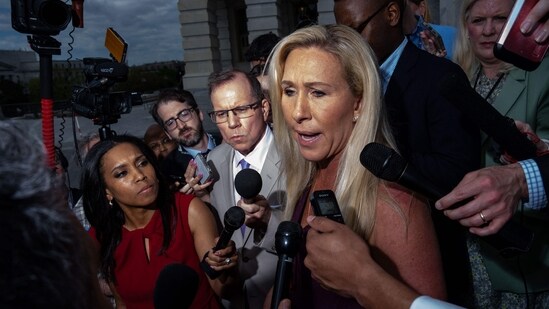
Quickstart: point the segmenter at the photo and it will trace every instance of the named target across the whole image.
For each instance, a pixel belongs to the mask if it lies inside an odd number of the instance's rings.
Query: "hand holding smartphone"
[[[212,161],[206,161],[206,159],[203,155],[199,153],[194,158],[194,160],[197,166],[196,175],[201,174],[202,174],[202,179],[201,177],[200,183],[201,185],[211,180],[215,181],[219,180],[219,175]]]
[[[520,25],[524,19],[537,2],[539,0],[517,0],[497,41],[494,47],[494,55],[498,58],[504,61],[512,64],[526,71],[533,71],[539,66],[545,55],[549,46],[549,40],[541,44],[536,42],[534,36],[535,28],[528,34],[523,34],[520,30]],[[536,28],[540,26],[542,24],[537,24]]]
[[[344,224],[343,216],[338,205],[337,200],[333,191],[329,190],[321,190],[319,191],[315,191],[311,194],[310,199],[313,210],[315,215],[318,216],[326,217],[339,223]]]
[[[423,28],[424,28],[423,32],[427,39],[427,40],[431,40],[434,48],[434,52],[429,50],[428,49],[429,52],[438,56],[442,53],[446,53],[446,49],[443,40],[441,36],[437,31],[432,28],[432,26],[425,22],[423,22]],[[426,45],[425,42],[424,45]]]

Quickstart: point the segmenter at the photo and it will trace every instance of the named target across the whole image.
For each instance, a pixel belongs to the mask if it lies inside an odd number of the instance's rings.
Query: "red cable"
[[[46,149],[47,157],[47,162],[50,167],[53,168],[55,167],[54,137],[53,105],[54,100],[46,98],[42,98],[41,101],[42,123],[42,132],[44,145]]]

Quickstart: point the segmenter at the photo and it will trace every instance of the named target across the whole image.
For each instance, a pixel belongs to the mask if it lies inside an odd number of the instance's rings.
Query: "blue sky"
[[[183,60],[182,39],[180,35],[179,14],[177,7],[177,0],[84,0],[84,28],[76,28],[73,34],[74,39],[72,55],[74,59],[81,59],[85,57],[108,57],[109,53],[104,46],[105,30],[109,27],[113,27],[125,40],[128,44],[127,62],[131,65],[172,60]],[[7,50],[31,50],[27,42],[26,34],[17,33],[11,26],[11,2],[7,0],[0,0],[0,49]],[[66,60],[69,56],[67,52],[69,48],[68,44],[71,40],[69,33],[72,28],[72,23],[67,28],[54,38],[61,42],[61,56],[53,55],[53,60]]]

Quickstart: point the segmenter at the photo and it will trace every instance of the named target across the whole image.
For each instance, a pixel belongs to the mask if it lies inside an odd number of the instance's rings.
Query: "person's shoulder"
[[[440,80],[446,76],[451,74],[456,75],[463,79],[467,80],[467,76],[460,66],[452,61],[443,57],[438,57],[429,53],[425,51],[420,50],[421,54],[419,62],[424,69],[422,72],[430,75],[432,79],[436,80]]]
[[[391,182],[381,182],[379,186],[380,198],[380,202],[387,204],[392,204],[404,209],[411,207],[416,207],[419,205],[426,205],[428,201],[420,197],[412,191],[402,186],[397,183]]]
[[[216,159],[221,157],[225,157],[227,153],[233,150],[231,146],[229,144],[222,142],[222,143],[216,146],[208,155],[208,159]]]
[[[430,24],[434,30],[438,32],[441,36],[447,35],[452,36],[456,36],[457,34],[457,28],[452,26],[446,25],[434,24]]]

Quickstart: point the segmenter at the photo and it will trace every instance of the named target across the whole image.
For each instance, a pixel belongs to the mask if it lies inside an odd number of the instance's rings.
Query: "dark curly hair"
[[[156,206],[161,215],[164,235],[163,244],[161,250],[158,254],[162,254],[168,247],[171,241],[175,218],[174,195],[170,190],[168,184],[161,172],[156,157],[150,148],[139,138],[128,135],[120,135],[100,142],[91,148],[84,161],[81,182],[84,209],[86,216],[96,232],[96,237],[100,244],[100,270],[108,282],[116,282],[114,271],[116,265],[114,259],[114,253],[121,240],[122,234],[122,227],[125,222],[124,212],[113,199],[111,207],[105,193],[106,189],[102,170],[103,164],[103,158],[105,154],[119,144],[128,143],[137,147],[153,167],[159,182],[159,190],[156,202]]]

